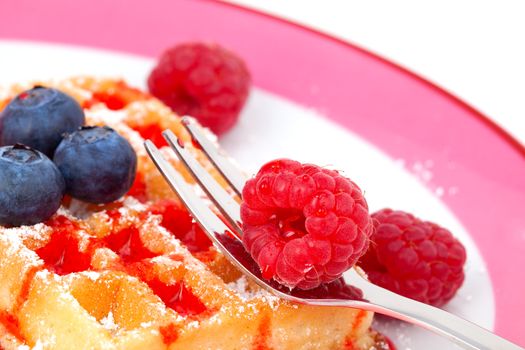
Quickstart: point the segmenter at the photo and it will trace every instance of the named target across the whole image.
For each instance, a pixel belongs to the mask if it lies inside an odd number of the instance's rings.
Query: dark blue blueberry
[[[112,129],[108,127],[83,127],[79,130],[66,136],[55,151],[54,161],[63,175],[66,182],[66,191],[73,197],[90,203],[106,203],[116,200],[125,194],[131,187],[135,178],[137,161],[136,155],[129,142]]]
[[[45,221],[55,213],[60,206],[65,190],[64,180],[60,172],[53,162],[43,154],[26,146],[20,145],[0,147],[0,225],[7,226],[31,225]]]
[[[78,103],[71,97],[56,89],[37,86],[32,89],[24,92],[15,97],[0,114],[0,146],[11,145],[18,143],[24,144],[38,150],[52,158],[54,151],[60,142],[64,133],[75,131],[85,123],[84,112]]]

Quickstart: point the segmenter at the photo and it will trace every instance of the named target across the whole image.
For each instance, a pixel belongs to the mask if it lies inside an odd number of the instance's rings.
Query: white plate
[[[363,189],[372,211],[386,207],[407,210],[424,219],[437,222],[451,230],[467,248],[468,257],[465,282],[455,298],[446,306],[447,310],[490,329],[494,326],[494,300],[492,287],[483,261],[473,241],[454,215],[440,200],[442,188],[432,193],[423,184],[432,178],[432,161],[415,164],[418,177],[404,169],[403,161],[390,158],[360,137],[338,126],[317,112],[255,87],[252,92],[238,125],[221,139],[221,145],[248,171],[253,173],[264,163],[272,159],[284,157],[333,167],[342,171]],[[155,61],[136,56],[77,47],[10,41],[0,41],[0,86],[6,86],[13,83],[39,79],[57,79],[77,75],[123,77],[133,85],[144,88],[146,78]],[[454,345],[426,331],[395,321],[379,320],[377,327],[391,337],[399,350],[419,349],[432,350],[453,349]]]

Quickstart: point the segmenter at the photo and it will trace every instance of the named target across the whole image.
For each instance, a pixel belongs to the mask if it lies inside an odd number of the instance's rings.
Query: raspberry
[[[433,223],[423,221],[406,212],[384,209],[372,215],[375,231],[372,236],[370,248],[361,260],[360,266],[366,271],[371,282],[402,295],[435,306],[442,306],[452,298],[464,281],[464,273],[463,268],[466,258],[466,253],[462,244],[447,230]]]
[[[336,280],[365,253],[373,226],[369,215],[366,201],[357,185],[337,172],[309,164],[304,165],[298,162],[286,159],[278,159],[264,165],[255,177],[247,182],[243,190],[243,202],[241,206],[241,216],[243,223],[243,240],[245,247],[259,265],[264,278],[271,279],[291,288],[312,289],[322,284]]]
[[[217,45],[198,43],[186,43],[171,48],[164,52],[158,63],[149,76],[148,85],[150,92],[179,114],[193,116],[203,125],[208,127],[217,134],[221,134],[233,127],[248,96],[251,78],[245,64],[237,55]]]

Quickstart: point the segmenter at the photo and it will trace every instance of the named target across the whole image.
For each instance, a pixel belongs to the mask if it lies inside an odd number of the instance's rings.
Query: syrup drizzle
[[[383,337],[386,343],[387,347],[385,350],[396,350],[396,348],[391,339],[383,335],[382,337]]]
[[[181,315],[184,316],[194,317],[208,311],[208,309],[197,296],[195,296],[189,288],[187,288],[183,282],[178,282],[172,285],[168,285],[162,282],[157,278],[155,278],[146,282],[155,293],[155,294],[161,298],[167,307],[169,307]]]
[[[6,329],[10,333],[23,343],[25,343],[25,338],[21,332],[18,319],[15,315],[19,313],[22,306],[25,302],[27,300],[30,289],[31,283],[33,280],[36,273],[42,269],[40,266],[34,266],[26,274],[24,279],[18,296],[15,304],[13,307],[13,314],[10,314],[5,311],[0,311],[0,322]]]
[[[148,139],[152,141],[158,148],[164,147],[168,145],[166,141],[162,135],[162,129],[156,124],[151,124],[147,125],[133,127],[133,129],[139,133],[143,139],[147,140]]]
[[[206,307],[206,306],[181,280],[174,283],[166,283],[160,280],[157,276],[154,265],[149,260],[142,260],[142,261],[130,264],[123,268],[128,274],[136,277],[148,285],[153,292],[162,300],[164,304],[182,316],[186,316],[194,319],[205,314],[209,315],[214,311]],[[168,258],[178,261],[182,261],[184,257],[172,255]]]
[[[7,331],[17,338],[20,342],[25,342],[25,339],[20,330],[19,325],[18,319],[14,316],[4,311],[0,311],[0,323],[4,326]],[[0,345],[0,349],[2,349],[1,347]]]
[[[123,261],[128,263],[140,261],[141,260],[155,257],[158,254],[155,254],[145,247],[140,237],[139,230],[135,227],[129,227],[123,229],[116,233],[109,235],[104,238],[104,241],[108,247],[120,256]]]
[[[133,197],[139,201],[139,202],[143,203],[147,202],[149,198],[148,199],[147,189],[143,174],[137,171],[135,179],[132,185],[127,194]]]
[[[152,290],[167,306],[183,316],[196,316],[208,310],[199,298],[192,293],[190,289],[185,286],[183,282],[177,282],[169,285],[159,280],[153,271],[153,265],[146,260],[158,255],[151,252],[144,244],[136,227],[128,227],[114,234],[107,236],[104,240],[107,246],[118,254],[122,260],[126,263],[124,268],[128,273],[137,277],[147,284]],[[174,255],[169,257],[173,260],[181,260],[181,257]]]
[[[178,327],[173,324],[169,324],[166,326],[160,326],[159,330],[162,336],[164,344],[168,345],[168,346],[175,342],[178,339],[179,335]]]
[[[94,92],[91,99],[84,102],[83,104],[83,108],[90,108],[94,105],[98,103],[103,103],[108,109],[113,110],[119,110],[125,107],[127,103],[122,97],[117,94],[113,93],[113,94],[106,92]]]
[[[152,214],[162,215],[162,220],[161,225],[183,243],[190,252],[194,254],[200,252],[208,251],[212,245],[211,241],[202,230],[198,224],[194,222],[188,211],[184,208],[182,208],[178,202],[171,200],[163,200],[152,206],[150,210]]]
[[[350,328],[351,329],[350,334],[348,334],[345,340],[344,347],[345,350],[353,350],[355,349],[353,339],[353,331],[359,327],[364,320],[367,314],[367,312],[362,310],[359,310],[357,315],[355,317]],[[383,349],[379,348],[378,350],[386,350],[388,349]]]
[[[252,350],[272,350],[268,343],[271,335],[271,319],[269,315],[265,314],[261,319],[260,323],[258,327],[257,333],[254,338],[252,345]]]
[[[35,251],[50,270],[60,275],[65,275],[74,272],[84,271],[90,268],[91,254],[79,250],[79,240],[71,234],[79,230],[78,225],[64,216],[57,216],[45,223],[53,229],[50,241],[43,247]]]
[[[208,310],[199,298],[182,282],[177,282],[169,285],[160,281],[156,276],[147,260],[158,255],[150,251],[143,243],[138,228],[134,226],[127,227],[105,237],[99,242],[92,241],[86,252],[79,251],[79,242],[72,234],[80,229],[78,225],[64,216],[57,216],[46,223],[53,228],[50,241],[43,247],[35,251],[44,261],[47,268],[60,275],[83,271],[90,269],[91,256],[95,248],[102,245],[106,246],[118,254],[124,263],[123,269],[147,283],[154,293],[162,299],[166,306],[184,316],[197,316]],[[116,209],[107,211],[108,216],[116,222],[121,216],[120,212]],[[180,260],[182,257],[170,256],[171,259]]]

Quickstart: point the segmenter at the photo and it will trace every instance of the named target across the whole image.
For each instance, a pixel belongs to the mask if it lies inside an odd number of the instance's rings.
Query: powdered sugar
[[[67,215],[68,214],[80,219],[83,219],[89,216],[91,213],[89,209],[90,204],[76,199],[72,199],[69,205],[68,211]]]
[[[258,288],[251,289],[247,279],[244,275],[235,281],[231,282],[227,284],[228,288],[236,292],[240,298],[244,301],[249,301],[255,299],[260,299],[264,302],[268,304],[271,308],[275,310],[281,302],[281,299],[262,289]]]
[[[69,219],[70,220],[74,220],[72,221],[83,217],[76,217],[69,209],[64,207],[65,206],[61,206],[58,210],[56,214],[56,215],[61,216],[63,216]]]
[[[40,340],[36,340],[38,341],[36,342],[34,348],[33,346],[32,350],[43,350],[44,348],[44,344]]]
[[[46,347],[44,347],[44,343],[39,339],[38,339],[33,347],[29,347],[28,345],[21,345],[16,348],[18,350],[42,350]]]
[[[142,211],[146,210],[146,206],[135,198],[130,196],[125,196],[122,203],[123,204],[123,208],[126,208],[135,211]]]
[[[147,321],[149,322],[144,322],[140,323],[140,327],[143,328],[150,328],[153,324],[153,322],[151,321]]]
[[[126,110],[112,110],[104,106],[104,104],[100,103],[89,109],[85,111],[86,117],[88,119],[93,123],[100,124],[113,125],[121,122],[125,119],[127,115]]]
[[[114,332],[118,330],[120,328],[119,327],[115,322],[114,317],[112,311],[109,311],[108,315],[100,320],[100,324],[107,330],[111,332]]]
[[[36,253],[25,247],[22,240],[23,235],[27,235],[40,236],[44,227],[45,226],[41,225],[37,228],[26,226],[15,228],[6,229],[0,236],[0,241],[4,241],[7,246],[7,250],[2,253],[8,256],[18,256],[27,261],[29,265],[34,266],[40,264],[41,260]]]
[[[186,327],[189,328],[198,328],[200,324],[201,323],[197,320],[196,320],[189,322]]]
[[[100,272],[92,271],[85,271],[84,270],[83,275],[87,277],[91,280],[93,281],[97,281],[101,274]]]
[[[47,270],[39,270],[41,271],[37,271],[35,275],[35,279],[38,279],[45,284],[50,284],[51,280],[52,281],[58,284],[60,283],[60,277],[57,275]],[[64,290],[64,295],[67,295]]]
[[[21,243],[22,242],[21,237],[30,238],[36,240],[40,240],[46,237],[50,232],[50,228],[42,223],[31,226],[24,226],[9,228],[5,228],[5,236],[18,237]]]
[[[248,290],[248,282],[245,276],[242,276],[235,281],[234,281],[227,284],[228,288],[232,289],[233,290],[244,300],[248,300],[252,298],[252,294]]]

